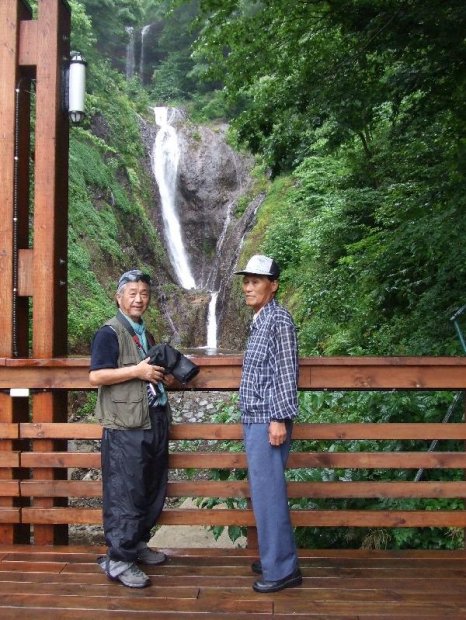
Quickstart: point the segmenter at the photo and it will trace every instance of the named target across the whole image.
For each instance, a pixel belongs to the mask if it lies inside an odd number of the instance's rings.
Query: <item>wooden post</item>
[[[68,143],[69,123],[67,114],[63,107],[64,74],[69,57],[70,14],[67,5],[58,0],[39,0],[38,9],[36,110],[34,194],[34,246],[32,355],[39,358],[65,356],[67,352],[67,263],[68,189]]]
[[[38,0],[37,20],[33,20],[28,6],[19,0],[0,0],[0,73],[2,80],[0,91],[0,205],[2,216],[0,223],[0,276],[2,287],[0,299],[0,356],[47,358],[67,355],[67,286],[68,168],[69,123],[64,104],[65,74],[69,60],[70,12],[66,0]],[[23,400],[11,400],[10,394],[0,393],[0,422],[22,421],[49,422],[67,420],[67,394],[54,390],[48,390],[33,395],[31,413]],[[64,543],[67,539],[67,526],[35,526],[34,539],[37,544]],[[36,91],[33,184],[34,191],[30,192],[30,93],[33,83]],[[0,535],[0,542],[11,542],[21,528],[5,526]],[[57,505],[57,499],[34,499],[42,508]],[[40,478],[53,479],[58,475],[52,468],[40,471]],[[32,299],[32,349],[29,345],[29,312]],[[58,447],[52,442],[42,442],[35,447],[46,450]],[[0,441],[0,449],[14,449],[13,442]],[[34,196],[32,227],[29,206],[29,194]],[[29,238],[33,238],[33,246],[29,247]]]
[[[0,297],[0,356],[27,356],[28,346],[28,299],[19,300],[17,285],[19,247],[27,247],[29,208],[30,92],[34,74],[29,67],[21,67],[19,62],[20,50],[20,25],[32,19],[28,6],[17,0],[1,0],[0,5],[0,74],[1,78],[0,97],[0,271],[2,293]],[[0,393],[0,422],[28,421],[28,402],[24,399],[13,399],[8,391]],[[29,527],[18,524],[3,524],[0,529],[0,543],[29,542]],[[20,448],[19,441],[0,440],[0,450],[10,451]],[[6,497],[0,499],[0,506],[21,506],[19,499]],[[3,469],[0,473],[2,479],[16,478],[18,471]]]
[[[68,146],[69,124],[67,113],[63,105],[64,78],[69,55],[70,15],[68,6],[60,0],[39,0],[38,7],[36,58],[37,70],[34,187],[34,215],[33,230],[34,236],[33,261],[32,356],[38,358],[65,356],[67,352],[67,258],[68,196]],[[67,422],[66,393],[50,390],[33,396],[32,417],[34,422]],[[67,542],[67,526],[54,526],[43,525],[34,527],[35,544],[54,544]],[[42,479],[50,480],[67,473],[44,468],[38,475]],[[59,503],[53,499],[42,498],[34,500],[34,506],[51,507]],[[46,450],[60,448],[51,441],[41,441],[34,448]]]

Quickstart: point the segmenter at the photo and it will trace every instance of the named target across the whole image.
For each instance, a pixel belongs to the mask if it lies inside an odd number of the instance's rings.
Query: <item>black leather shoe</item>
[[[274,581],[270,581],[262,580],[256,581],[253,585],[253,590],[260,593],[271,593],[279,591],[286,588],[298,586],[302,583],[302,575],[299,568],[292,573],[288,576],[280,580]]]
[[[257,574],[262,574],[262,570],[261,561],[259,560],[255,560],[251,565],[251,571]]]

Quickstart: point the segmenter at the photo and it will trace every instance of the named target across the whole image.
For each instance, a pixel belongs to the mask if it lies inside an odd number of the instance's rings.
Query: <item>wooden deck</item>
[[[5,393],[0,394],[0,612],[0,618],[88,619],[167,618],[254,618],[379,619],[466,619],[466,550],[449,551],[299,550],[304,578],[302,586],[269,595],[256,594],[251,588],[256,577],[250,570],[251,561],[256,558],[254,520],[250,506],[232,509],[167,507],[159,523],[166,525],[234,525],[247,527],[249,549],[167,549],[168,564],[147,569],[153,583],[145,590],[132,590],[108,580],[95,561],[104,548],[51,545],[65,540],[67,524],[101,524],[101,508],[73,505],[71,498],[100,498],[101,489],[99,480],[73,480],[70,472],[76,468],[95,470],[100,467],[100,455],[91,447],[68,446],[69,440],[98,440],[101,431],[97,424],[67,423],[66,389],[87,389],[87,360],[20,361],[0,359],[0,388],[27,386],[34,390],[30,399],[13,399]],[[372,478],[352,481],[294,481],[289,483],[290,498],[466,498],[466,481],[459,479],[413,481],[417,470],[466,470],[466,423],[442,424],[408,419],[401,423],[297,424],[293,432],[296,440],[318,441],[312,451],[305,444],[290,455],[289,468],[410,469],[414,475],[383,482]],[[301,359],[300,389],[401,390],[466,390],[466,358],[329,359]],[[291,510],[294,525],[306,527],[421,527],[466,528],[466,512],[460,503],[437,510],[339,509],[317,509],[313,506]],[[173,424],[170,469],[237,470],[246,466],[244,453],[229,450],[228,442],[241,440],[239,424],[203,424]],[[249,498],[246,481],[207,479],[203,476],[170,481],[169,496],[173,500],[185,498]],[[236,390],[240,374],[240,359],[203,360],[195,390]],[[413,451],[411,443],[401,450],[380,450],[371,443],[362,451],[337,452],[326,447],[326,442],[365,440],[378,443],[394,439],[419,443],[419,450]],[[431,440],[456,440],[454,447],[430,449]],[[208,452],[199,451],[198,441],[216,443]],[[14,541],[34,544],[9,544]]]
[[[170,558],[165,565],[146,569],[153,583],[143,590],[133,590],[109,581],[102,573],[95,562],[103,547],[37,547],[16,545],[0,547],[0,619],[33,618],[87,619],[167,618],[202,617],[208,620],[246,617],[250,620],[267,617],[355,620],[360,618],[421,619],[466,618],[466,552],[413,551],[389,552],[356,550],[302,551],[300,555],[304,578],[302,586],[268,595],[256,594],[251,587],[255,577],[250,570],[250,563],[254,558],[253,551],[242,549],[165,549]]]

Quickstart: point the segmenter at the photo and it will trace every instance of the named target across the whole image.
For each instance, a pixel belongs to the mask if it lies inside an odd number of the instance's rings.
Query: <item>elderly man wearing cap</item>
[[[143,321],[142,317],[150,302],[150,276],[134,268],[120,276],[116,292],[117,314],[95,333],[91,347],[91,366],[89,376],[91,385],[98,386],[96,414],[103,427],[102,443],[103,523],[108,552],[97,561],[108,577],[129,587],[142,588],[149,584],[149,577],[137,566],[136,562],[154,565],[164,563],[166,555],[148,547],[151,531],[161,512],[165,500],[168,468],[168,435],[170,419],[169,407],[164,386],[164,368],[148,364],[147,350],[154,342]]]
[[[268,593],[299,585],[302,581],[290,517],[285,476],[285,469],[290,447],[293,420],[297,414],[297,392],[298,358],[295,326],[290,315],[274,298],[278,289],[279,266],[273,259],[262,255],[254,255],[244,269],[235,273],[243,276],[243,288],[246,304],[253,309],[254,315],[243,363],[243,368],[240,389],[240,405],[248,467],[248,477],[258,536],[260,559],[252,563],[252,570],[263,577],[252,585],[255,592]]]

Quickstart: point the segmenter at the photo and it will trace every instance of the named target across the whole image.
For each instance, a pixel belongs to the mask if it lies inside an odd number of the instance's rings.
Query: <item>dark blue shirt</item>
[[[119,347],[118,338],[114,330],[110,326],[105,325],[96,332],[92,341],[91,350],[91,355],[90,370],[93,371],[97,370],[118,368]]]

